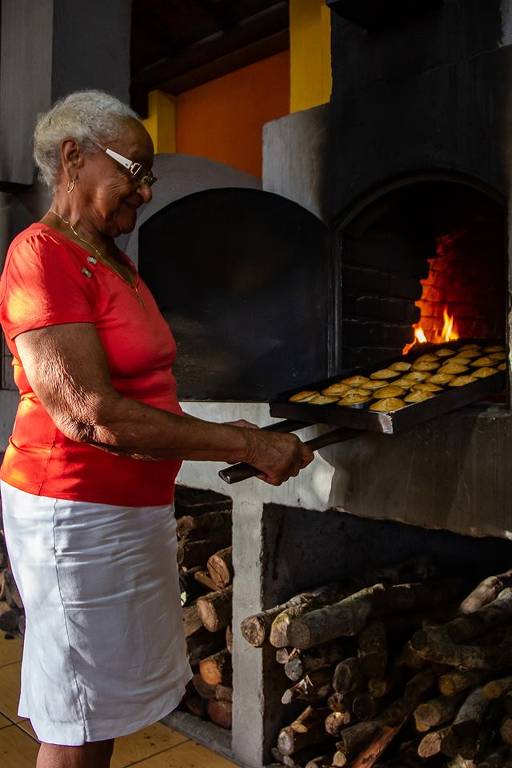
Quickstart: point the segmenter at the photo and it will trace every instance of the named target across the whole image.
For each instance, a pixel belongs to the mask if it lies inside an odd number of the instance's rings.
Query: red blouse
[[[57,498],[129,506],[167,505],[173,498],[175,478],[180,467],[180,461],[147,461],[116,455],[88,444],[71,441],[55,425],[31,387],[17,353],[15,336],[29,330],[66,323],[93,323],[106,352],[113,386],[123,396],[175,414],[182,414],[176,392],[176,383],[171,369],[176,353],[175,341],[148,288],[136,274],[136,290],[103,263],[91,261],[89,252],[46,224],[35,223],[19,234],[11,244],[0,280],[0,321],[13,356],[14,378],[21,395],[13,430],[0,472],[0,477],[7,483],[29,493]],[[125,261],[134,269],[126,255]]]

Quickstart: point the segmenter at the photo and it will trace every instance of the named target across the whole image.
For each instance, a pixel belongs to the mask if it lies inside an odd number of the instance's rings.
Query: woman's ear
[[[73,139],[66,139],[63,143],[61,149],[61,156],[62,164],[68,178],[75,178],[79,169],[83,166],[83,154],[77,142]]]

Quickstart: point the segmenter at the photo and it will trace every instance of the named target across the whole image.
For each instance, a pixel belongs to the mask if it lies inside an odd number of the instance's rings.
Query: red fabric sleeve
[[[94,276],[88,277],[82,270],[87,264],[85,251],[83,256],[72,245],[68,246],[44,231],[15,239],[8,252],[0,283],[0,320],[5,333],[10,340],[26,331],[58,324],[81,322],[94,322]]]

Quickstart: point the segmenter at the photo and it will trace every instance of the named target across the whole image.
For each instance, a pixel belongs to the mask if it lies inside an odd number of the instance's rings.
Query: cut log
[[[232,702],[233,698],[233,688],[230,686],[221,685],[217,685],[215,688],[215,698],[219,701],[225,701]]]
[[[506,745],[512,746],[512,718],[506,717],[502,720],[499,731],[502,740]]]
[[[411,641],[413,647],[417,649],[419,654],[431,662],[473,670],[498,671],[504,667],[509,666],[512,660],[512,645],[509,639],[497,646],[471,645],[458,644],[440,633],[424,633],[420,631],[414,635]]]
[[[298,618],[311,611],[336,602],[347,595],[347,588],[337,584],[330,584],[309,593],[309,599],[304,599],[299,603],[289,606],[274,618],[269,635],[269,641],[274,647],[279,648],[294,645],[290,640],[289,635],[289,629],[292,622]]]
[[[339,740],[336,744],[336,752],[333,759],[333,765],[340,767],[345,765],[369,745],[380,730],[380,726],[373,722],[368,722],[364,723],[357,723],[344,729]]]
[[[371,678],[368,682],[368,691],[373,697],[379,699],[391,693],[397,689],[401,683],[403,678],[403,670],[401,666],[397,664],[393,664],[390,668],[384,678]]]
[[[232,560],[232,547],[229,546],[211,555],[207,562],[207,569],[211,579],[217,587],[222,589],[226,587],[232,582],[234,574]]]
[[[204,658],[210,656],[223,648],[225,644],[225,636],[223,632],[217,633],[210,633],[203,629],[187,639],[187,650],[190,664],[193,668]]]
[[[307,676],[290,688],[284,691],[281,700],[282,704],[288,704],[296,700],[312,702],[317,702],[322,700],[327,697],[332,690],[332,670],[328,668],[318,670]]]
[[[297,649],[279,648],[276,652],[275,658],[277,663],[282,665],[286,665],[289,661],[298,656],[302,653]]]
[[[216,698],[216,686],[208,684],[202,679],[201,675],[197,673],[193,676],[192,681],[193,686],[197,694],[202,698],[207,700]]]
[[[255,647],[261,647],[268,637],[274,619],[281,613],[290,607],[305,604],[310,604],[317,594],[319,590],[313,590],[296,595],[286,602],[282,604],[248,617],[242,621],[241,626],[242,635],[249,643]],[[331,584],[326,587],[321,587],[320,591],[333,588]]]
[[[324,727],[325,718],[327,713],[327,709],[314,709],[309,705],[294,722],[280,731],[277,742],[277,746],[280,752],[284,755],[291,755],[296,753],[305,748],[322,743],[326,737]]]
[[[191,694],[186,696],[183,700],[182,705],[193,715],[199,718],[204,718],[206,715],[206,700],[202,698],[197,694]]]
[[[208,512],[200,515],[184,515],[177,520],[176,531],[179,539],[189,538],[190,539],[207,539],[214,535],[219,535],[220,530],[228,542],[231,538],[232,526],[232,513],[228,510],[221,510]]]
[[[331,768],[332,764],[333,752],[322,755],[320,755],[307,762],[305,768]]]
[[[463,581],[454,579],[422,584],[399,584],[387,588],[381,583],[363,589],[336,603],[310,612],[299,618],[292,621],[288,631],[289,644],[301,649],[305,649],[342,636],[354,636],[362,630],[371,618],[399,611],[412,611],[431,607],[444,600],[449,600],[461,592]]]
[[[339,738],[342,732],[350,723],[352,719],[352,715],[350,711],[335,711],[328,714],[325,720],[325,730],[328,735]]]
[[[464,644],[488,631],[512,622],[512,588],[503,589],[496,599],[491,603],[469,614],[458,617],[445,624],[417,632],[413,639],[413,647],[421,652],[423,648],[428,648],[430,644],[449,641],[458,644]]]
[[[458,754],[467,759],[474,759],[477,753],[479,732],[483,720],[490,703],[483,695],[482,688],[477,688],[469,694],[460,708],[447,735],[443,740],[441,750],[447,756],[454,757]]]
[[[204,627],[211,632],[216,632],[226,627],[231,622],[232,614],[232,587],[228,587],[220,592],[213,592],[197,599],[196,601],[198,612]]]
[[[180,519],[184,515],[189,515],[196,516],[215,511],[225,510],[229,512],[232,508],[232,501],[229,497],[210,490],[191,488],[177,484],[175,491],[175,513],[176,519]]]
[[[352,705],[352,711],[356,719],[362,721],[374,720],[383,704],[379,704],[379,700],[370,695],[367,691],[354,694]]]
[[[352,705],[354,694],[341,694],[335,692],[330,695],[327,701],[327,705],[329,709],[333,712],[340,712],[342,713],[346,712],[351,713],[352,709]]]
[[[233,652],[233,636],[231,624],[227,624],[229,625],[226,628],[226,646],[229,653],[232,654]]]
[[[203,628],[203,623],[199,615],[197,603],[193,603],[193,604],[182,609],[183,611],[183,619],[184,633],[186,638],[190,637]]]
[[[360,667],[360,663],[359,659],[355,657],[351,657],[340,662],[336,665],[333,676],[332,683],[335,692],[343,694],[348,693],[362,687],[364,680]]]
[[[482,689],[484,697],[490,700],[501,698],[506,693],[512,690],[512,676],[506,676],[508,677],[493,680],[487,683]]]
[[[200,661],[199,666],[199,671],[202,678],[205,682],[213,686],[220,685],[231,686],[232,676],[231,656],[225,649],[217,653]]]
[[[459,612],[465,614],[471,614],[495,600],[503,589],[507,587],[512,587],[512,569],[504,573],[486,578],[464,599],[459,608]]]
[[[307,652],[301,652],[296,649],[294,654],[288,654],[290,658],[285,664],[284,670],[287,677],[291,680],[295,681],[299,680],[307,674],[322,668],[330,666],[344,659],[348,656],[348,648],[346,643],[342,641],[334,641],[336,642],[321,645],[311,649]]]
[[[401,723],[394,726],[384,726],[373,738],[367,747],[362,750],[356,758],[351,761],[351,768],[371,768],[391,743],[400,731],[407,718],[404,718]]]
[[[372,621],[362,630],[358,637],[358,655],[362,674],[369,678],[380,678],[384,677],[387,665],[387,635],[386,624],[382,621]]]
[[[486,676],[485,672],[477,670],[467,670],[463,671],[459,670],[443,674],[439,677],[438,686],[441,693],[445,696],[455,696],[476,686],[482,683]]]
[[[225,729],[231,729],[232,725],[232,704],[227,701],[219,701],[214,699],[207,702],[207,712],[210,719],[217,725]]]
[[[194,578],[197,583],[206,588],[209,592],[215,591],[219,591],[219,589],[209,576],[208,572],[199,568],[194,571]]]
[[[418,746],[418,755],[423,758],[430,758],[442,753],[443,743],[450,734],[450,727],[449,726],[428,733],[422,738]]]
[[[404,667],[408,669],[419,670],[425,667],[426,661],[412,645],[411,642],[407,642],[403,647],[396,662],[396,666],[400,667]]]
[[[210,556],[230,542],[222,538],[213,537],[208,539],[194,540],[184,539],[178,543],[177,554],[177,559],[179,565],[188,569],[198,566],[204,566]]]
[[[419,705],[414,711],[415,728],[419,732],[425,732],[435,727],[451,721],[456,715],[460,708],[462,701],[460,693],[458,696],[445,697],[445,696],[432,699]]]
[[[200,569],[199,565],[198,567],[188,570],[184,569],[180,569],[179,576],[179,581],[180,593],[183,605],[189,606],[198,596],[204,593],[204,591],[199,583],[195,580],[195,575]]]

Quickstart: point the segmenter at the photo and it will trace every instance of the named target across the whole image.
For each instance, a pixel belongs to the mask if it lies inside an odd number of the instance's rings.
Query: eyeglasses
[[[157,181],[157,177],[154,176],[152,170],[145,170],[142,164],[134,161],[107,147],[97,144],[97,146],[116,162],[126,169],[131,175],[137,186],[146,185],[150,187]]]

